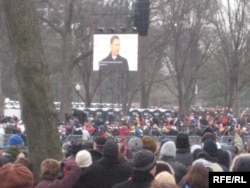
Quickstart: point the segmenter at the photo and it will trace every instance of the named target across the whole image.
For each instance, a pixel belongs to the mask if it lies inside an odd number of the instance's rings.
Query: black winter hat
[[[156,158],[154,154],[150,151],[146,149],[143,149],[139,151],[135,154],[134,159],[134,164],[133,162],[134,167],[134,170],[143,171],[150,171],[156,164]]]
[[[204,143],[203,150],[207,152],[210,156],[215,157],[217,157],[218,153],[218,149],[216,143],[214,141],[210,140],[206,140]]]
[[[110,139],[111,140],[107,140],[104,145],[103,150],[103,157],[107,158],[118,159],[118,145],[114,140]]]
[[[190,149],[190,146],[189,137],[187,133],[185,133],[182,132],[178,134],[176,138],[175,143],[177,149]]]
[[[97,136],[95,139],[95,146],[98,148],[102,148],[107,140],[105,137],[101,136]]]

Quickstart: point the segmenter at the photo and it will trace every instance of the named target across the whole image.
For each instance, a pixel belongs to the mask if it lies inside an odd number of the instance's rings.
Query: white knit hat
[[[86,150],[83,150],[79,151],[76,155],[75,160],[77,164],[78,164],[80,168],[85,168],[91,165],[92,163],[92,158],[90,153],[88,153],[90,152]]]
[[[176,147],[174,142],[172,141],[166,141],[168,142],[164,143],[160,150],[160,158],[162,158],[164,156],[170,156],[175,157],[176,155]]]

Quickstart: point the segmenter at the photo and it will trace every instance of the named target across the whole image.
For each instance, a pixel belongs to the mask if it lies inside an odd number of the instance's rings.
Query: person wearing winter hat
[[[147,149],[153,152],[154,153],[156,152],[157,148],[157,144],[154,138],[150,136],[143,136],[141,140],[142,140],[143,144],[143,148],[146,149]]]
[[[192,146],[191,147],[191,153],[193,154],[195,150],[200,149],[202,149],[202,146],[197,144]]]
[[[76,156],[75,160],[77,164],[78,164],[80,168],[85,168],[91,165],[92,163],[91,153],[90,155],[89,151],[86,150],[83,150],[79,151],[76,155]]]
[[[86,180],[87,182],[86,175],[86,169],[92,164],[92,160],[91,155],[88,150],[82,150],[80,151],[76,154],[76,156],[75,160],[77,164],[78,164],[81,169],[81,173],[80,177],[76,183],[73,187],[74,188],[79,188],[84,187]]]
[[[133,161],[133,158],[136,152],[142,150],[143,148],[143,143],[141,139],[142,138],[135,137],[131,137],[128,141],[127,147],[127,151],[126,155],[127,159],[131,162]]]
[[[13,162],[18,158],[26,157],[25,153],[24,152],[24,142],[22,138],[18,134],[14,134],[10,136],[8,140],[8,149],[1,154],[1,156],[7,158],[8,162]]]
[[[92,161],[94,162],[98,160],[102,157],[103,149],[103,147],[107,140],[108,139],[102,136],[97,136],[94,141],[94,149],[90,150],[89,151],[92,157]]]
[[[0,181],[1,188],[33,188],[34,186],[34,177],[32,173],[28,168],[21,164],[7,163],[0,168],[0,172],[1,182]]]
[[[105,143],[103,147],[103,153],[102,158],[92,163],[86,170],[86,177],[87,181],[85,181],[84,186],[84,188],[109,188],[118,183],[126,180],[130,177],[132,169],[132,167],[129,163],[125,161],[121,161],[119,158],[118,147],[118,143],[116,142],[112,139],[108,139]]]
[[[211,140],[207,140],[204,142],[203,149],[203,150],[207,152],[210,156],[215,157],[219,156],[218,155],[218,150],[217,146],[215,142]]]
[[[146,149],[142,149],[135,154],[133,162],[133,168],[132,175],[128,180],[118,183],[111,188],[128,188],[126,187],[133,188],[142,188],[149,187],[154,178],[156,171],[156,159],[155,155],[151,151]]]
[[[188,167],[192,164],[193,160],[193,156],[190,150],[189,134],[185,133],[182,132],[177,135],[175,142],[177,150],[176,151],[176,160],[183,164],[187,167]]]
[[[224,165],[228,170],[230,167],[231,162],[233,157],[233,153],[228,149],[222,148],[222,147],[221,143],[220,143],[216,141],[216,137],[215,134],[214,134],[210,132],[206,132],[202,137],[202,143],[204,146],[204,142],[207,140],[211,140],[215,142],[217,146],[218,150],[217,158],[220,164]]]
[[[159,160],[163,161],[169,164],[174,169],[175,179],[177,183],[181,180],[186,173],[187,169],[187,167],[186,166],[175,159],[176,155],[176,147],[174,142],[172,141],[167,141],[161,148],[158,161]]]
[[[218,154],[218,150],[217,145],[214,141],[210,140],[206,140],[203,145],[203,146],[202,150],[198,149],[194,152],[195,153],[195,159],[192,164],[193,165],[200,163],[204,166],[208,168],[212,171],[217,172],[228,171],[228,169],[226,167],[219,163],[218,159],[217,158]]]

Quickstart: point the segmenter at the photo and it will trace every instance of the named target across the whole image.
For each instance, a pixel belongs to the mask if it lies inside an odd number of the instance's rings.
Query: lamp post
[[[79,101],[79,93],[81,89],[81,87],[79,83],[78,82],[75,86],[75,89],[77,93],[77,104]]]

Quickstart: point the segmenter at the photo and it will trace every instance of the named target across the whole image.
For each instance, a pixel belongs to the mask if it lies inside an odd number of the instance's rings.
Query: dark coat
[[[190,148],[177,148],[176,155],[175,159],[186,166],[187,167],[191,166],[194,159],[193,160],[193,156],[191,152],[190,153]]]
[[[88,168],[81,168],[81,173],[80,177],[76,183],[72,188],[80,188],[84,187],[86,181],[88,181],[86,178],[86,169]]]
[[[82,187],[83,188],[111,188],[113,185],[126,180],[131,176],[132,171],[132,167],[129,163],[125,162],[121,162],[121,161],[117,159],[109,158],[102,157],[102,158],[91,165],[86,169],[86,177],[87,181],[85,183]]]
[[[105,71],[123,71],[125,72],[129,70],[127,59],[124,58],[119,55],[117,56],[115,60],[113,59],[112,58],[111,54],[108,55],[108,56],[101,61],[100,61],[99,65],[100,67],[100,71],[104,70]]]
[[[187,171],[187,167],[178,161],[175,160],[174,157],[170,156],[164,156],[159,160],[161,160],[168,163],[173,169],[175,173],[175,179],[177,183],[181,180],[186,173]]]
[[[151,183],[154,179],[154,177],[148,172],[143,172],[133,170],[132,177],[128,180],[115,185],[111,188],[149,188]]]

